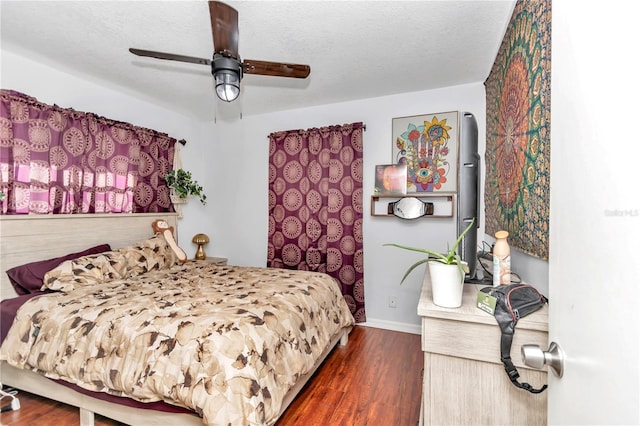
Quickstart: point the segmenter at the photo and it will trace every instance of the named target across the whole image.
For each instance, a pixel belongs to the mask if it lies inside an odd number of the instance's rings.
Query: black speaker
[[[471,221],[475,219],[475,227],[466,234],[458,248],[458,253],[462,259],[468,263],[470,271],[466,278],[471,279],[476,278],[477,262],[477,230],[479,226],[479,220],[478,216],[479,208],[480,180],[479,176],[480,158],[478,151],[478,129],[475,117],[470,112],[461,112],[459,118],[459,148],[457,214],[457,235],[461,234]]]

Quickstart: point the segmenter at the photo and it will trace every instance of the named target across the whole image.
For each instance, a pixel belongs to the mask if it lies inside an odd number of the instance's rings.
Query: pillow
[[[41,261],[33,262],[12,268],[6,271],[9,279],[15,290],[19,295],[30,294],[38,292],[43,284],[44,275],[49,271],[55,268],[61,263],[65,261],[92,254],[99,253],[111,250],[111,247],[107,244],[102,244],[76,253],[72,253],[59,257]]]
[[[45,274],[41,290],[47,289],[68,292],[81,287],[94,285],[120,279],[132,277],[156,269],[164,269],[172,266],[177,263],[177,257],[163,236],[159,234],[151,238],[130,246],[113,251],[90,255],[63,262],[57,267]]]
[[[127,267],[127,277],[135,276],[153,270],[169,268],[178,262],[178,258],[175,252],[162,234],[157,234],[151,238],[143,241],[131,246],[123,248],[119,250],[125,256]]]
[[[55,268],[45,274],[42,286],[42,290],[48,289],[69,292],[77,288],[96,284],[122,278],[126,275],[126,261],[123,254],[118,251],[110,251],[103,253],[80,257],[80,258],[65,261]]]

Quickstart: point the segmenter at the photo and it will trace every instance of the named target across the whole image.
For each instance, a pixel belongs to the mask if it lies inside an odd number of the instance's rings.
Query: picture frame
[[[457,182],[459,139],[459,116],[458,111],[392,118],[392,158],[395,163],[407,165],[407,193],[434,192],[457,193]]]
[[[401,194],[403,195],[407,193],[407,168],[406,164],[384,164],[375,166],[375,185],[374,194],[378,195]]]

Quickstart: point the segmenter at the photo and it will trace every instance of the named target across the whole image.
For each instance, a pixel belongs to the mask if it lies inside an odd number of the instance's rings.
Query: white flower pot
[[[430,275],[432,290],[433,301],[436,305],[447,308],[456,308],[462,306],[462,299],[464,280],[464,274],[461,273],[457,265],[448,265],[434,261],[428,261],[428,271]]]
[[[187,203],[188,199],[187,197],[183,198],[179,197],[172,188],[170,191],[170,198],[173,204],[183,204]]]

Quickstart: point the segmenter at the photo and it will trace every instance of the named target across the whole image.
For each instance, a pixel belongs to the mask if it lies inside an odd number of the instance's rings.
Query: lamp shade
[[[209,237],[205,234],[200,233],[198,234],[197,234],[193,237],[192,242],[196,244],[208,244],[209,242]]]

